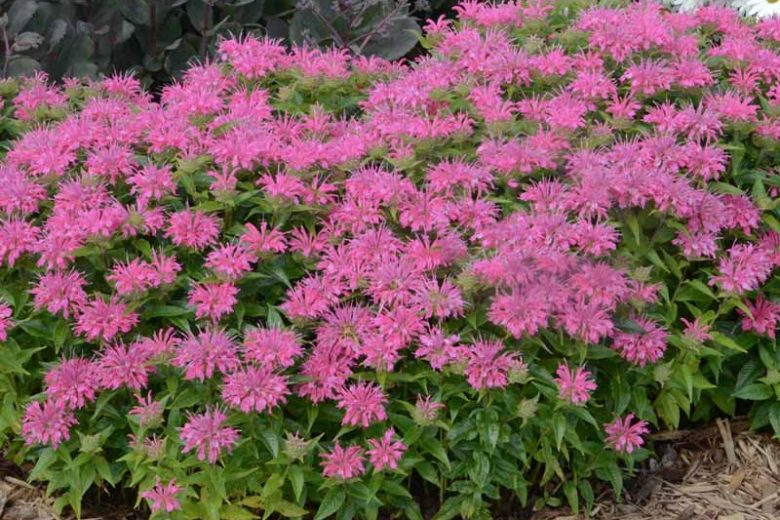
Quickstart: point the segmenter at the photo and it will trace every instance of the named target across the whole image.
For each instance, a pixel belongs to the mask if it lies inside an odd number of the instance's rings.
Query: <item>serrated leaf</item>
[[[330,489],[321,503],[313,520],[322,520],[331,516],[338,512],[344,503],[346,495],[344,491],[340,488],[334,488]]]
[[[752,400],[756,401],[769,399],[774,396],[774,391],[771,387],[761,383],[753,383],[745,386],[734,392],[734,397],[747,400]]]

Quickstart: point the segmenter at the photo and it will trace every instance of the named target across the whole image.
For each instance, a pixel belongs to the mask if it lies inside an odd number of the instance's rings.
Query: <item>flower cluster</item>
[[[527,481],[505,463],[522,452],[515,466],[544,464],[544,479],[567,478],[560,464],[578,464],[560,451],[563,443],[601,465],[646,455],[643,436],[661,420],[673,426],[721,378],[740,371],[738,331],[767,348],[780,318],[770,279],[780,263],[780,233],[774,196],[780,181],[769,160],[780,147],[780,21],[747,24],[726,8],[708,7],[692,13],[670,13],[653,3],[571,10],[543,0],[496,5],[468,0],[457,6],[458,21],[428,21],[424,40],[431,51],[409,63],[393,63],[334,50],[286,49],[276,41],[248,38],[223,40],[217,61],[195,65],[153,99],[132,76],[49,85],[41,75],[26,81],[11,105],[26,127],[0,164],[0,276],[10,288],[0,303],[0,340],[20,353],[42,340],[46,351],[20,363],[45,362],[42,395],[26,404],[20,433],[29,446],[43,444],[64,453],[94,434],[126,462],[153,510],[171,513],[197,495],[211,512],[243,503],[227,496],[261,495],[265,511],[291,512],[325,478],[356,487],[371,463],[388,504],[404,509],[400,480],[416,473],[426,482],[486,483],[482,470],[494,466],[496,487]],[[243,475],[286,468],[261,489],[251,488],[254,476],[226,491],[220,464]],[[371,515],[379,487],[346,493]],[[611,472],[583,461],[575,481]],[[581,441],[614,448],[608,462]],[[711,403],[728,412],[734,398],[715,393]]]

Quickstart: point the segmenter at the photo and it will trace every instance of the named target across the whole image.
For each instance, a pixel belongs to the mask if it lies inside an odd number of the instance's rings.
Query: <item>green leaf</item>
[[[422,449],[432,455],[449,469],[450,469],[450,462],[447,453],[445,449],[439,440],[433,437],[424,437],[419,440],[419,444]]]
[[[773,429],[776,438],[780,437],[780,403],[772,403],[769,409],[768,413],[769,421]]]
[[[193,313],[191,310],[186,308],[172,305],[150,305],[144,307],[143,318],[172,317],[182,316]]]
[[[264,428],[260,433],[263,442],[270,452],[274,459],[278,457],[280,444],[279,443],[279,438],[276,432],[269,428]]]
[[[307,510],[295,504],[285,500],[279,500],[274,503],[274,510],[283,516],[289,518],[301,517],[307,514],[309,512]]]
[[[304,484],[304,475],[303,471],[301,467],[297,465],[289,466],[288,473],[288,478],[291,484],[295,498],[296,500],[300,501],[302,495]]]
[[[45,479],[45,475],[48,468],[54,463],[57,458],[56,453],[53,449],[46,447],[40,453],[36,463],[29,475],[29,480],[33,481]]]
[[[226,504],[219,510],[219,518],[226,520],[251,520],[259,517],[248,510],[237,505],[231,504]]]
[[[191,388],[187,388],[182,393],[177,396],[171,405],[171,409],[176,409],[189,408],[203,401],[203,395]]]
[[[273,494],[283,486],[285,480],[284,476],[278,473],[274,473],[267,478],[262,490],[261,494],[261,498],[268,500]]]
[[[395,18],[383,24],[386,30],[378,31],[357,49],[361,54],[369,56],[375,55],[390,60],[394,60],[402,57],[417,45],[421,34],[419,26],[411,17],[404,15]]]
[[[664,390],[656,399],[655,406],[659,414],[666,424],[673,428],[677,428],[679,426],[680,418],[680,408],[677,401],[672,393]]]
[[[414,468],[422,478],[431,483],[437,486],[440,485],[440,482],[438,474],[430,461],[423,459],[415,464]]]
[[[313,520],[322,520],[331,516],[338,512],[344,503],[345,501],[345,492],[340,488],[334,488],[330,489],[321,503]]]
[[[35,0],[14,0],[8,8],[8,23],[7,32],[12,36],[21,31],[33,17],[40,6]]]
[[[710,333],[714,341],[719,344],[729,349],[744,353],[747,350],[738,344],[731,338],[717,331],[711,331]]]
[[[718,298],[716,296],[708,286],[701,281],[697,279],[693,279],[686,282],[686,283],[695,289],[699,292],[705,295],[714,300]]]
[[[560,450],[563,439],[566,432],[567,424],[566,417],[562,414],[558,414],[553,417],[552,424],[557,449]]]
[[[563,486],[563,490],[566,497],[569,505],[575,515],[579,515],[579,497],[576,485],[571,480],[564,482]]]
[[[768,399],[775,395],[771,387],[761,383],[753,383],[745,386],[734,392],[734,397],[747,400],[759,401]]]
[[[118,4],[119,11],[131,22],[137,25],[150,26],[149,6],[147,0],[121,0]]]

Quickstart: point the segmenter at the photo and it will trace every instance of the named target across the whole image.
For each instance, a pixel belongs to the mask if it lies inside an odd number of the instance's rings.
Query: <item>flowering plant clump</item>
[[[11,457],[36,462],[30,478],[46,481],[59,506],[80,510],[86,491],[115,486],[134,487],[157,518],[240,519],[262,515],[377,518],[380,511],[416,519],[431,514],[419,504],[437,502],[438,518],[489,518],[495,501],[589,508],[600,480],[621,491],[624,469],[648,457],[649,432],[744,409],[757,427],[780,427],[780,361],[774,337],[780,313],[775,269],[780,263],[777,158],[780,154],[780,21],[744,22],[729,8],[708,7],[692,13],[670,13],[653,2],[606,8],[538,1],[492,5],[468,0],[457,7],[458,20],[429,21],[423,41],[429,53],[408,64],[300,48],[288,51],[273,41],[247,38],[222,41],[219,62],[196,65],[155,100],[130,76],[52,86],[42,76],[3,85],[5,130],[14,137],[0,166],[0,387],[4,390],[0,434]]]

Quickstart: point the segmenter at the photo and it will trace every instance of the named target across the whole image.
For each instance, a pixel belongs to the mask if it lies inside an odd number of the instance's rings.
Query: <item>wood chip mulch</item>
[[[662,432],[652,437],[660,458],[638,473],[637,478],[627,484],[627,489],[620,503],[609,496],[602,497],[590,513],[592,520],[780,520],[780,443],[765,434],[747,433],[747,423],[720,420],[711,427],[693,431]],[[579,520],[587,517],[552,511],[546,511],[533,516],[533,520]]]

